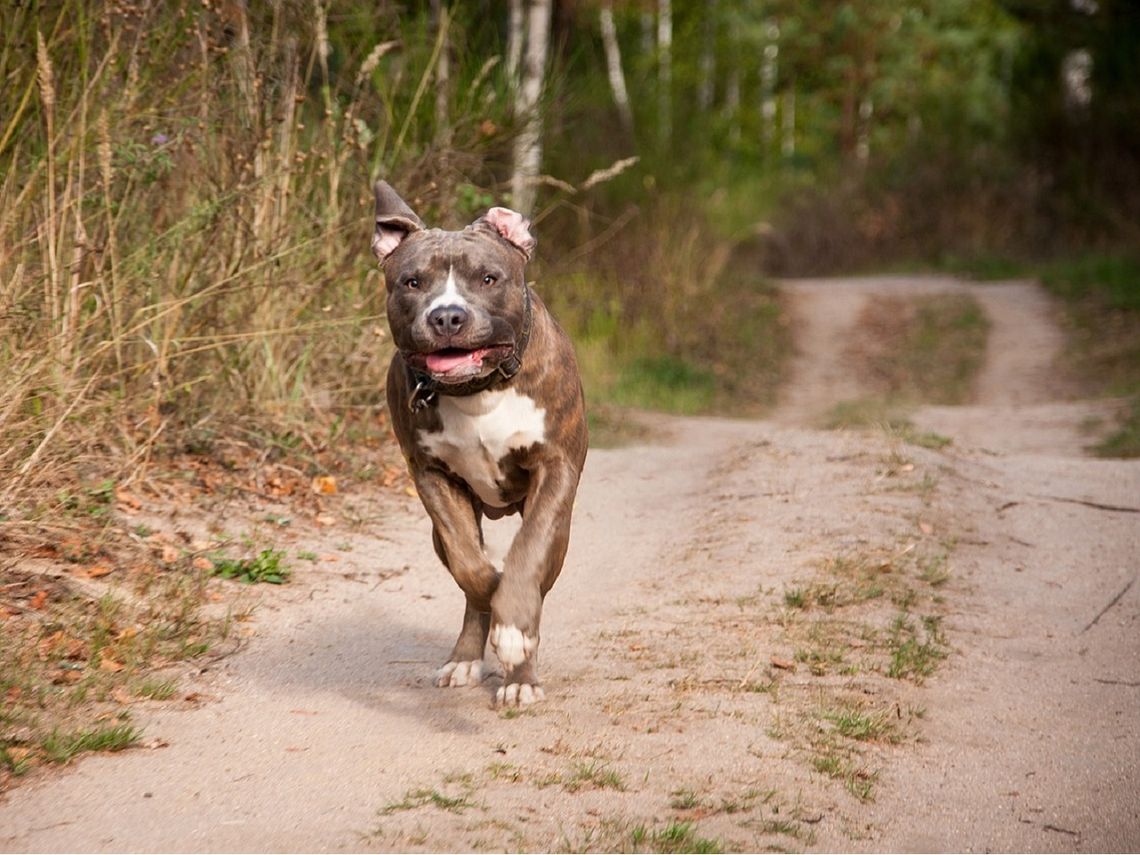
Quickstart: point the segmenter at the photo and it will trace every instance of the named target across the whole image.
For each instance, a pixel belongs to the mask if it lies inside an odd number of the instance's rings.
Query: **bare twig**
[[[1132,513],[1140,513],[1140,508],[1136,507],[1116,505],[1075,498],[1033,494],[1034,498],[1050,501],[1080,505],[1100,510],[1113,512]]]
[[[1100,619],[1107,612],[1122,599],[1122,598],[1131,588],[1136,581],[1135,575],[1098,613],[1081,631],[1081,634],[1085,633],[1095,625]]]

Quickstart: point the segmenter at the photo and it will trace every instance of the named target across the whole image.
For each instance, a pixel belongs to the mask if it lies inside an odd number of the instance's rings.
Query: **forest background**
[[[1140,13],[1130,0],[796,0],[413,2],[332,0],[58,0],[0,5],[0,480],[0,516],[6,540],[52,525],[78,506],[98,508],[107,490],[143,479],[157,452],[208,452],[224,440],[301,456],[388,435],[378,422],[388,354],[381,278],[369,250],[373,180],[388,179],[429,224],[460,228],[494,203],[514,206],[533,218],[540,245],[531,276],[576,342],[597,419],[610,403],[687,411],[759,412],[771,402],[788,348],[787,324],[769,276],[876,270],[938,269],[997,276],[1041,272],[1056,290],[1131,330],[1140,308]],[[384,470],[365,463],[353,473],[365,479]]]

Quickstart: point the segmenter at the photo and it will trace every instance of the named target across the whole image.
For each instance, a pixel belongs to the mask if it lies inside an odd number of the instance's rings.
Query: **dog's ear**
[[[371,245],[373,252],[380,261],[385,260],[410,233],[423,229],[425,225],[387,182],[380,180],[375,183],[374,188],[376,202],[375,229]]]
[[[517,212],[503,207],[493,207],[481,218],[476,223],[486,223],[496,230],[498,234],[521,251],[529,261],[538,242],[530,232],[530,221]]]

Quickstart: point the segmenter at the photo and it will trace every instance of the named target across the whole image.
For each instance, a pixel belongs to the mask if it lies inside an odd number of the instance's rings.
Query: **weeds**
[[[659,829],[652,830],[643,825],[635,826],[630,833],[629,839],[635,851],[649,851],[667,853],[718,853],[723,851],[723,845],[719,840],[699,837],[693,823],[674,821]]]
[[[264,549],[253,558],[239,559],[219,559],[214,562],[213,574],[225,579],[236,579],[249,584],[261,583],[276,584],[283,584],[288,581],[291,571],[283,565],[284,552]]]
[[[906,401],[945,404],[963,403],[969,399],[973,383],[984,356],[989,323],[978,301],[969,294],[949,294],[908,298],[875,296],[869,299],[858,320],[861,335],[852,356],[871,384],[888,397]]]
[[[45,756],[50,762],[60,764],[67,763],[77,755],[86,752],[104,751],[111,752],[123,750],[137,743],[141,735],[139,731],[131,725],[121,724],[73,733],[62,733],[55,729],[40,743]]]
[[[900,612],[892,622],[887,642],[890,660],[887,670],[887,676],[898,679],[907,679],[920,684],[933,673],[939,662],[947,656],[948,651],[945,645],[939,618],[928,616],[921,619],[921,630],[907,612]]]

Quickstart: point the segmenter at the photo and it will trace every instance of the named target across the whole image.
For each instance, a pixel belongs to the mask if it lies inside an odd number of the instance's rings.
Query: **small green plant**
[[[677,810],[690,810],[699,806],[701,802],[698,796],[692,789],[676,789],[671,794],[670,807]]]
[[[933,673],[939,662],[947,656],[947,650],[943,642],[939,618],[931,616],[922,617],[922,631],[917,627],[907,612],[903,611],[892,622],[887,643],[890,659],[887,676],[898,679],[908,679],[918,684]]]
[[[678,822],[674,821],[660,829],[652,832],[643,825],[635,826],[630,833],[630,839],[636,851],[648,846],[651,851],[665,853],[719,853],[723,851],[723,845],[717,840],[697,836],[695,826],[690,822]]]
[[[837,733],[843,737],[859,741],[883,741],[896,742],[897,738],[892,720],[886,712],[867,713],[852,706],[825,712],[823,718],[832,722]]]
[[[214,562],[213,574],[226,579],[236,579],[250,584],[259,583],[282,584],[288,581],[291,571],[281,563],[285,553],[272,550],[262,550],[256,557],[241,559],[220,559]]]
[[[478,806],[468,798],[469,793],[459,796],[450,796],[434,788],[420,788],[407,791],[400,802],[391,803],[382,808],[381,813],[387,815],[400,811],[410,810],[429,805],[448,812],[461,813],[466,809]]]
[[[114,752],[128,748],[139,740],[141,733],[133,726],[126,724],[118,724],[75,733],[62,733],[58,730],[53,730],[43,741],[41,746],[47,759],[55,763],[64,764],[80,753],[102,751]]]
[[[178,689],[177,683],[173,680],[157,680],[149,679],[143,681],[138,687],[135,692],[137,696],[158,701],[166,700],[174,696]]]
[[[623,791],[627,788],[619,773],[612,769],[608,765],[597,760],[591,760],[587,762],[578,762],[572,765],[570,776],[563,781],[564,788],[568,791],[573,792],[587,785],[597,789],[611,789]]]

